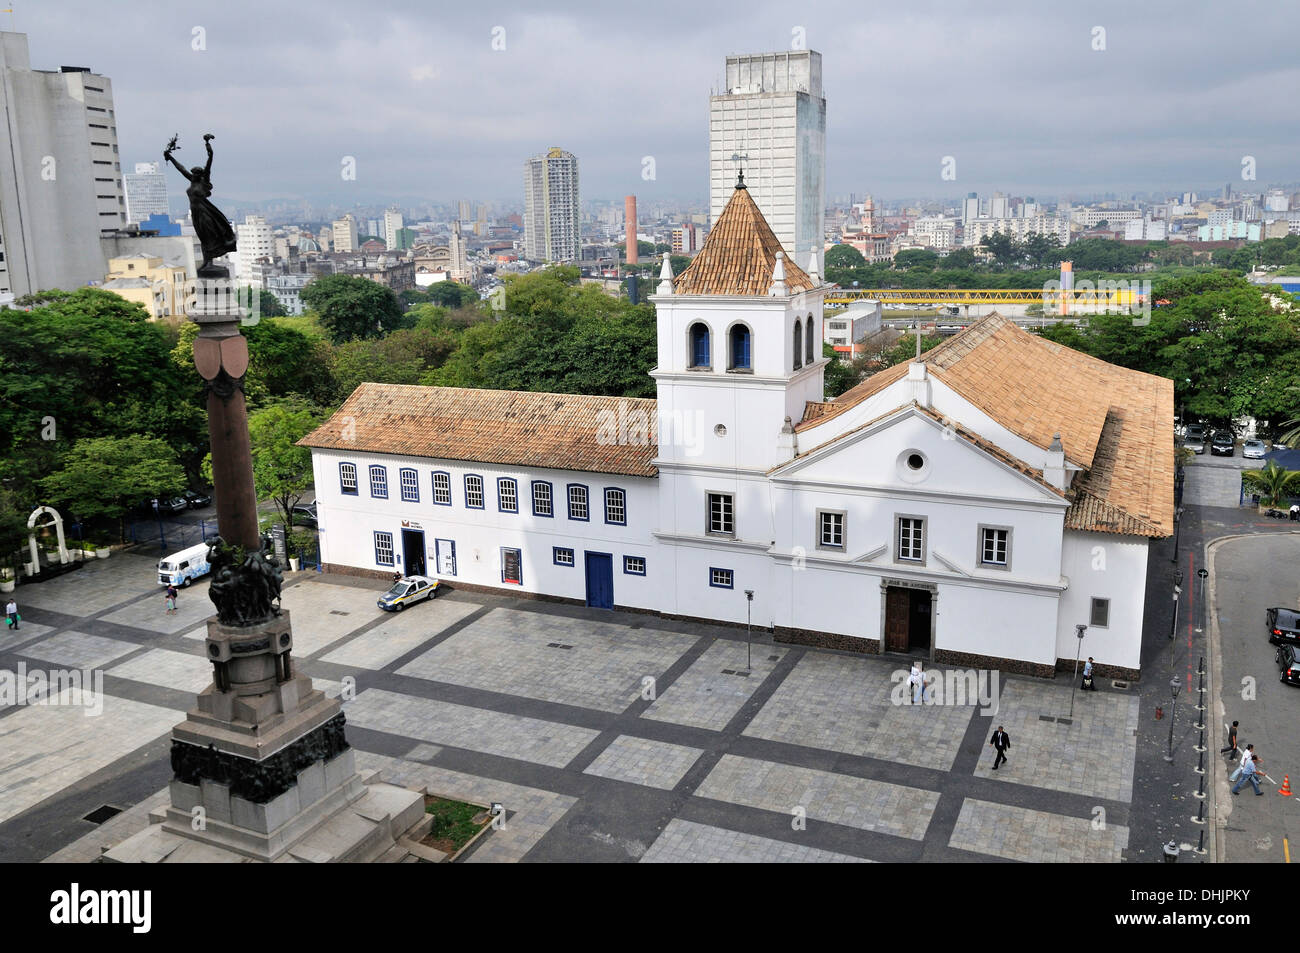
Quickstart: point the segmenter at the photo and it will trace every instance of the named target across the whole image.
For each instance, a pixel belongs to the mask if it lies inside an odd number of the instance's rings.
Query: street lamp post
[[[1072,720],[1073,714],[1073,705],[1078,679],[1078,665],[1081,652],[1081,645],[1087,625],[1083,624],[1076,624],[1076,657],[1071,691],[1070,714],[1069,716]]]
[[[1175,512],[1175,530],[1173,555],[1171,561],[1176,563],[1178,559],[1179,537],[1181,525],[1181,519],[1184,507],[1179,506]]]
[[[1174,729],[1174,722],[1176,715],[1176,700],[1181,688],[1181,683],[1178,675],[1175,674],[1169,683],[1172,697],[1168,743],[1168,752],[1164,759],[1168,762],[1173,762],[1172,748],[1172,744]]]
[[[745,590],[745,594],[747,601],[747,664],[746,668],[747,672],[752,672],[752,603],[754,594],[754,590]]]
[[[1176,631],[1180,596],[1183,577],[1181,570],[1177,570],[1174,577],[1173,598],[1174,603],[1170,634],[1169,637],[1171,641],[1174,639]],[[1171,654],[1171,667],[1172,665],[1172,652]]]
[[[155,498],[152,501],[152,505],[158,525],[160,536],[160,552],[165,553],[166,549],[166,544],[159,500]]]

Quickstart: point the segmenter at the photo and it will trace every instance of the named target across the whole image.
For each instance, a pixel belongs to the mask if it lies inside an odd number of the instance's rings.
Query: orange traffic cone
[[[1289,774],[1284,776],[1284,781],[1278,792],[1280,794],[1286,796],[1292,796],[1292,791],[1289,785]]]

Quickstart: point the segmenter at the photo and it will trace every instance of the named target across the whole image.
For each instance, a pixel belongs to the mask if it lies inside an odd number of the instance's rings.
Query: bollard
[[[1198,839],[1197,853],[1202,855],[1206,853],[1203,845],[1204,841],[1204,830],[1202,830]]]
[[[1174,863],[1178,861],[1179,849],[1175,841],[1171,839],[1167,844],[1163,845],[1162,851],[1164,858],[1164,862],[1169,863]]]
[[[1204,815],[1205,802],[1202,800],[1199,805],[1197,815],[1191,818],[1192,822],[1201,825],[1205,824]]]

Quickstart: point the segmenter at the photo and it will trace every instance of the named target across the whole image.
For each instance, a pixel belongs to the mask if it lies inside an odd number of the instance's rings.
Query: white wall
[[[1081,649],[1082,658],[1092,656],[1099,663],[1138,669],[1140,663],[1149,543],[1146,539],[1103,533],[1065,531],[1062,549],[1062,572],[1070,584],[1061,599],[1057,629],[1056,650],[1059,658],[1075,658],[1077,645],[1076,624],[1090,624],[1092,598],[1110,599],[1109,625],[1104,628],[1089,625]]]

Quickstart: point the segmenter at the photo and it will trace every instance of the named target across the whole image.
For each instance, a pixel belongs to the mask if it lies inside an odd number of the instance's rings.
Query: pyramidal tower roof
[[[733,295],[767,297],[772,287],[778,252],[784,253],[783,267],[786,293],[792,295],[815,288],[813,280],[784,250],[744,184],[742,171],[732,196],[709,233],[702,248],[683,273],[674,280],[673,293],[681,295]]]

